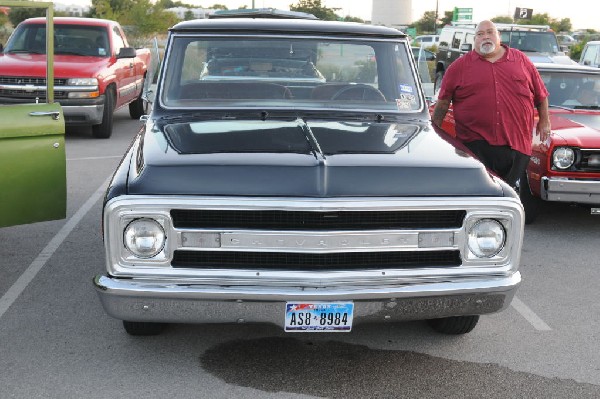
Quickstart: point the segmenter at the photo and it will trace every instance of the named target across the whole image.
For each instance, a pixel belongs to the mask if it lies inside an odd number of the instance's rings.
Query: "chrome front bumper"
[[[99,275],[94,278],[94,284],[105,311],[114,318],[131,321],[186,323],[270,323],[283,327],[286,301],[306,302],[317,301],[354,301],[354,324],[374,322],[416,320],[466,315],[479,315],[501,311],[509,305],[521,280],[520,272],[505,277],[471,278],[433,282],[366,287],[309,287],[221,286],[169,280],[151,280],[120,278]]]
[[[68,105],[62,106],[63,111],[65,118],[66,125],[96,125],[102,123],[104,108],[104,104],[98,104],[96,105]]]
[[[541,187],[541,196],[544,200],[560,202],[572,202],[579,203],[600,204],[600,180],[568,180],[543,177]]]

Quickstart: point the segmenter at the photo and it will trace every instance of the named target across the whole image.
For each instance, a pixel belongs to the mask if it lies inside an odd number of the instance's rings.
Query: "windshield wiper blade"
[[[576,109],[600,109],[600,106],[598,105],[577,105],[573,107]]]
[[[565,110],[573,112],[573,108],[568,107],[559,105],[549,104],[548,106],[552,108],[556,108]]]
[[[15,50],[11,49],[12,50],[5,50],[5,53],[10,54],[24,53],[31,54],[45,54],[45,51],[40,51],[24,49]]]

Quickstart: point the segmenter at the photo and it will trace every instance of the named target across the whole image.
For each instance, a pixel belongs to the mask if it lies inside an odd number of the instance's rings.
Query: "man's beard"
[[[481,44],[479,48],[479,52],[483,55],[488,55],[493,53],[496,49],[496,47],[494,43],[492,42],[485,42]]]

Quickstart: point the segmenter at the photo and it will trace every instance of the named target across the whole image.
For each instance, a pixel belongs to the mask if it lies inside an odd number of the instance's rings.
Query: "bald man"
[[[536,129],[544,142],[550,133],[550,124],[548,110],[548,93],[536,68],[526,55],[501,43],[500,36],[493,22],[485,20],[479,23],[476,29],[474,49],[458,59],[449,66],[444,76],[433,115],[433,123],[440,127],[449,107],[452,102],[457,139],[462,142],[491,170],[513,187],[524,171],[531,155],[534,118],[534,110],[536,107],[540,116]]]

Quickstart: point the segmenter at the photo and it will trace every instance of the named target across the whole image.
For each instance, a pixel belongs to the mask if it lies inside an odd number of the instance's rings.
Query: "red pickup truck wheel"
[[[129,112],[132,119],[138,119],[147,113],[147,104],[142,97],[143,93],[143,89],[140,94],[134,101],[129,104]],[[142,87],[144,87],[144,82],[142,82]]]
[[[113,116],[115,104],[114,95],[113,89],[108,88],[105,93],[105,100],[102,123],[98,125],[92,125],[92,131],[94,138],[108,138],[112,135],[113,125]]]

